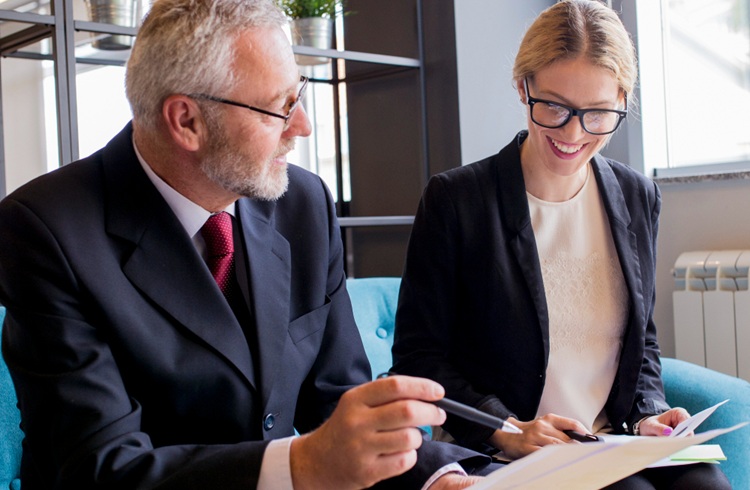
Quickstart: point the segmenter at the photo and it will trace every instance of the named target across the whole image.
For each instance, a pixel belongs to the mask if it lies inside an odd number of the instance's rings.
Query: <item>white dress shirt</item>
[[[600,431],[609,424],[604,409],[617,372],[628,310],[628,293],[601,196],[589,165],[586,183],[574,197],[564,202],[546,202],[528,194],[532,225],[537,245],[549,315],[549,355],[546,380],[538,410],[537,416],[553,413],[578,420],[592,433]]]

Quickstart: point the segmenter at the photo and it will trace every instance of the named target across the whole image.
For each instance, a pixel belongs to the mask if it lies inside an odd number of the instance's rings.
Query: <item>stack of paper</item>
[[[698,425],[708,417],[723,402],[692,417],[675,428],[672,437],[604,436],[600,442],[549,445],[496,471],[478,483],[471,486],[470,490],[547,490],[551,488],[558,490],[596,490],[618,481],[647,467],[690,463],[702,461],[715,462],[726,459],[718,445],[698,446],[713,438],[745,426],[747,422],[729,428],[712,430],[689,437]]]

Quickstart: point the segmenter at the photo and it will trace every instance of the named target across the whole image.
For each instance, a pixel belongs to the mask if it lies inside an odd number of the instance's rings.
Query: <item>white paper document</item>
[[[691,445],[700,444],[720,435],[730,432],[746,425],[747,422],[725,429],[716,429],[689,437],[630,437],[618,438],[610,442],[548,445],[521,459],[513,462],[489,475],[480,482],[468,487],[472,490],[509,490],[513,489],[534,490],[595,490],[620,480],[642,469]]]
[[[683,437],[692,432],[716,410],[716,409],[730,400],[727,399],[694,415],[676,426],[670,436],[671,437]]]

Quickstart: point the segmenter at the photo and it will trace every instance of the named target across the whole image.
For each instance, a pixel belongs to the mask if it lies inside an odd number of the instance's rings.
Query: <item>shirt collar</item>
[[[211,213],[178,192],[157,175],[150,166],[143,158],[133,139],[133,146],[139,162],[150,180],[165,200],[191,238],[195,237],[212,213]],[[235,216],[235,203],[232,203],[224,210],[231,215]]]

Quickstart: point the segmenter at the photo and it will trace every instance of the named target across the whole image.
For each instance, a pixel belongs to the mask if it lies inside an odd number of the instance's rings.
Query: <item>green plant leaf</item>
[[[338,14],[343,13],[344,0],[277,0],[277,3],[284,13],[291,19],[296,19],[314,17],[333,18]]]

